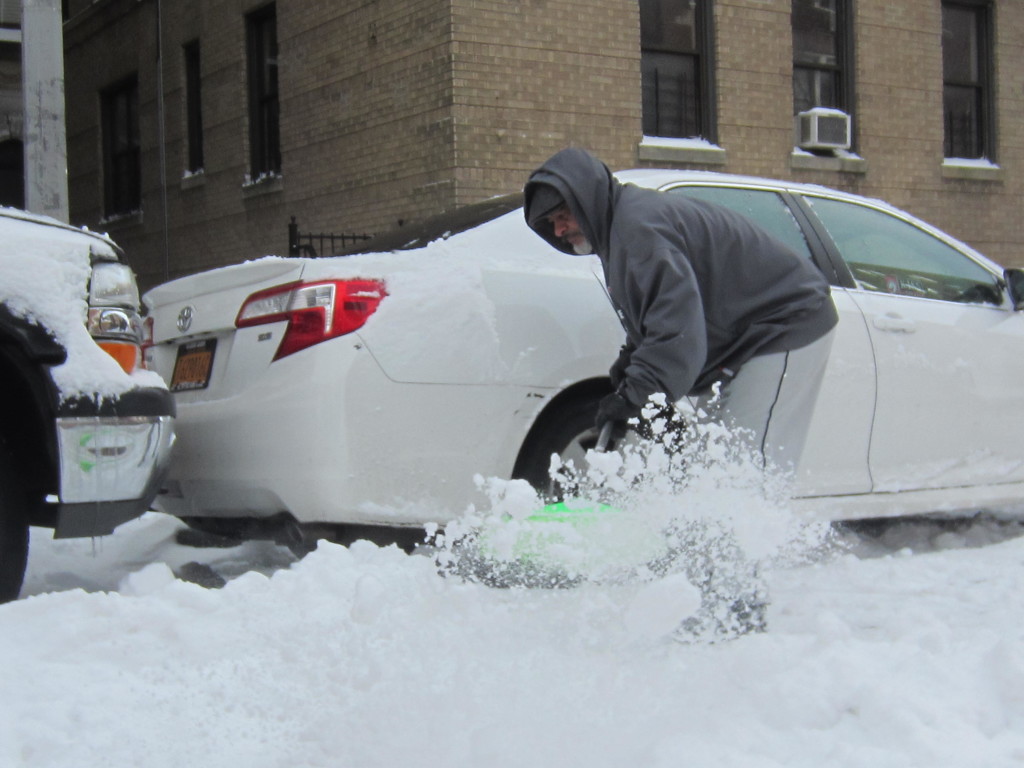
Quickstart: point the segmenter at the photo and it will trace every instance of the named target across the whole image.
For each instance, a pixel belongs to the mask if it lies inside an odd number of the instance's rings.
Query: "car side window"
[[[811,260],[811,252],[800,227],[790,210],[778,193],[769,190],[708,186],[679,186],[668,190],[673,193],[722,205],[745,215],[797,253]]]
[[[1002,304],[1002,292],[997,277],[969,257],[928,232],[894,215],[860,204],[807,195],[806,199],[832,239],[853,275],[858,289],[955,302]]]

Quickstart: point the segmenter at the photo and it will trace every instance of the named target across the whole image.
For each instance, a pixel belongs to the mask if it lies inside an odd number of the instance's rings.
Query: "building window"
[[[793,75],[794,115],[815,107],[828,107],[852,114],[852,26],[850,22],[850,0],[793,0],[791,15],[793,50]]]
[[[640,0],[641,55],[643,130],[645,136],[715,139],[711,53],[713,49],[711,24],[712,16],[711,0]]]
[[[263,177],[278,175],[281,170],[281,153],[280,149],[276,14],[275,6],[271,4],[251,14],[247,18],[251,176],[254,181]]]
[[[8,139],[0,143],[0,205],[25,208],[25,200],[23,142],[18,139]]]
[[[25,203],[24,166],[24,149],[22,139],[13,137],[24,132],[7,131],[10,138],[0,142],[0,204],[24,209]],[[20,103],[19,95],[22,81],[21,52],[21,43],[7,42],[0,42],[0,98]]]
[[[991,74],[990,31],[991,13],[989,4],[961,2],[944,2],[942,8],[944,95],[943,104],[945,143],[945,156],[951,158],[986,158],[994,160],[993,123],[991,100]]]
[[[202,114],[200,54],[199,41],[195,40],[183,45],[183,52],[185,72],[185,89],[187,132],[187,170],[191,173],[202,171],[204,167],[203,125]]]
[[[133,213],[141,210],[141,177],[137,79],[133,77],[104,91],[101,95],[102,127],[103,135],[104,199],[105,216],[110,217]]]

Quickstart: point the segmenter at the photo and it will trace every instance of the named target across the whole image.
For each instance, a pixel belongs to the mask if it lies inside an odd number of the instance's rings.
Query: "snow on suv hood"
[[[73,229],[53,219],[28,215],[15,209],[0,210],[0,301],[13,313],[45,328],[67,350],[67,361],[50,370],[63,398],[81,394],[113,396],[137,386],[163,386],[161,379],[150,371],[139,371],[129,377],[109,355],[96,345],[86,329],[87,289],[91,272],[91,255],[116,262],[117,255],[112,244],[104,238],[86,231]]]

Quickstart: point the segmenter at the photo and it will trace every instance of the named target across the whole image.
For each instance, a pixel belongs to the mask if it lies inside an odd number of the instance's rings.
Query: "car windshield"
[[[420,223],[398,228],[373,237],[357,245],[340,252],[339,255],[350,255],[360,253],[385,252],[422,248],[432,241],[447,238],[475,227],[521,207],[523,203],[522,193],[512,193],[465,206],[430,218]]]

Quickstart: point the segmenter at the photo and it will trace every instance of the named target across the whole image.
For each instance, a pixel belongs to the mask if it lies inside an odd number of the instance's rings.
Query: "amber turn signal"
[[[127,342],[104,340],[100,340],[96,343],[113,358],[114,358],[125,372],[130,374],[134,371],[138,364],[139,360],[139,349],[137,345]]]

